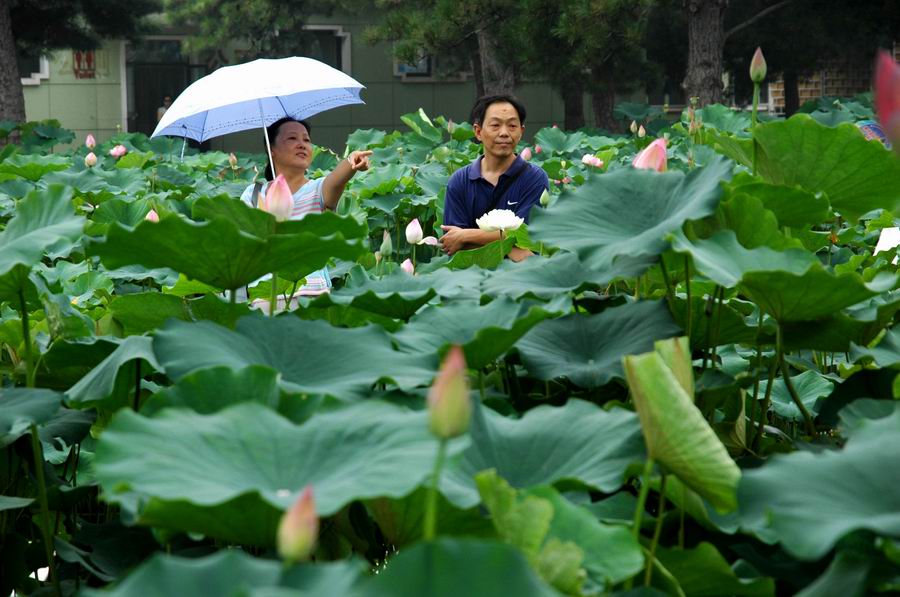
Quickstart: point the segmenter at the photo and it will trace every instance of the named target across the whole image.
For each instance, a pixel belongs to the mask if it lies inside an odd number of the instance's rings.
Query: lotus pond
[[[853,122],[873,117],[869,103],[823,101],[804,114],[751,126],[749,115],[719,106],[645,123],[646,137],[541,129],[529,149],[552,181],[549,204],[503,241],[447,258],[433,246],[408,244],[404,228],[416,218],[427,235],[439,235],[444,189],[450,174],[480,153],[469,126],[413,112],[401,132],[358,130],[347,139],[349,149],[373,149],[373,169],[352,179],[336,212],[283,223],[236,200],[262,166],[263,156],[181,152],[181,141],[122,134],[97,147],[97,165],[85,166],[86,147],[54,152],[72,136],[52,124],[30,125],[0,159],[0,595],[436,595],[863,595],[900,591],[900,327],[893,326],[900,307],[895,249],[874,253],[880,232],[900,214],[900,158],[861,134]],[[426,395],[451,347],[462,347],[473,411],[466,433],[444,442],[430,433]],[[235,291],[274,271],[286,295],[311,271],[328,264],[335,289],[273,317],[232,299]],[[301,564],[282,561],[275,543],[281,519],[308,486],[319,526],[314,551]],[[668,172],[634,169],[633,157],[657,137],[668,138]],[[334,168],[338,156],[320,149],[311,169],[314,178]],[[517,245],[537,254],[517,264],[501,257]],[[249,295],[268,299],[271,288],[261,283]],[[407,257],[416,262],[414,275],[399,267]],[[115,144],[128,149],[119,159],[108,154]]]

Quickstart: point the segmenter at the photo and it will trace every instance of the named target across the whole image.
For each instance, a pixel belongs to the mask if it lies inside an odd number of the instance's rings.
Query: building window
[[[303,28],[310,33],[304,55],[308,57],[318,60],[349,75],[351,74],[351,34],[344,31],[343,27],[330,25],[308,25]]]
[[[400,62],[395,58],[393,64],[394,70],[394,74],[405,79],[409,77],[432,77],[433,73],[433,61],[431,56],[425,56],[414,64]]]
[[[29,55],[21,54],[17,56],[18,67],[22,85],[39,85],[42,80],[49,78],[49,60],[38,53]]]

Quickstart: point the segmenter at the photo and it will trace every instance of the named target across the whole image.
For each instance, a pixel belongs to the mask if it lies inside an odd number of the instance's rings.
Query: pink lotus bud
[[[534,149],[534,153],[537,154],[539,154],[543,152],[541,145],[537,144],[536,144]]]
[[[456,126],[452,119],[449,119],[447,125],[448,132],[452,134],[455,130]]]
[[[380,247],[380,251],[383,256],[390,256],[393,252],[392,239],[389,230],[385,229],[383,232],[383,238],[382,243]]]
[[[572,182],[572,180],[570,177],[566,176],[560,181],[564,184],[567,184]]]
[[[408,258],[401,263],[401,269],[410,275],[414,275],[414,266],[411,260]]]
[[[96,142],[94,137],[92,134],[88,134],[85,140],[85,145],[87,148],[92,150],[96,145]]]
[[[876,112],[883,129],[892,142],[894,150],[900,152],[900,68],[888,51],[880,51],[877,60],[875,76],[875,102]]]
[[[547,189],[544,189],[539,199],[540,204],[542,207],[546,207],[550,202],[550,195]]]
[[[319,522],[316,512],[313,494],[311,486],[307,486],[293,505],[282,517],[277,530],[277,547],[279,555],[287,562],[292,563],[307,559],[312,552],[318,536]]]
[[[422,240],[424,235],[420,224],[417,218],[414,218],[407,226],[405,232],[408,243],[412,245],[415,244],[419,244]]]
[[[552,126],[552,128],[558,128],[558,126],[555,122]]]
[[[145,216],[145,220],[155,223],[158,223],[160,219],[158,214],[155,210],[151,209]]]
[[[97,157],[92,151],[85,156],[84,161],[85,166],[92,167],[96,165],[97,161]]]
[[[228,160],[229,164],[232,169],[236,169],[237,165],[237,158],[236,156],[233,152],[229,154]]]
[[[427,397],[430,430],[437,438],[450,439],[461,435],[467,431],[471,417],[472,411],[464,353],[457,344],[450,348],[428,393]]]
[[[127,153],[127,148],[123,145],[120,144],[115,146],[109,151],[109,155],[117,159],[121,158],[123,156]]]
[[[665,172],[667,168],[666,140],[662,137],[653,142],[639,153],[633,160],[633,167],[640,169],[648,169],[655,170],[659,172]]]
[[[643,138],[647,135],[645,129],[642,124],[638,129],[637,134],[638,138]]]
[[[526,147],[520,152],[520,156],[523,160],[528,161],[532,158],[532,152],[530,148]]]
[[[259,208],[275,216],[277,221],[284,221],[289,220],[293,209],[293,197],[289,187],[283,175],[279,174],[270,184],[264,196],[260,198],[258,205]]]
[[[767,65],[760,47],[758,47],[755,52],[751,60],[749,71],[751,80],[755,84],[760,84],[765,79],[767,72]]]
[[[636,134],[638,130],[638,126],[636,122],[636,121],[633,120],[629,128],[629,129],[632,134]]]

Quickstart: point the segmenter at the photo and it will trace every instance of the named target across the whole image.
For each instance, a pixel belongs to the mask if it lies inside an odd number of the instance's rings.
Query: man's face
[[[485,155],[490,155],[496,158],[503,159],[513,154],[517,145],[523,134],[524,128],[519,119],[518,113],[513,105],[507,102],[497,102],[489,106],[486,110],[482,124],[475,124],[474,129],[477,139],[483,143]]]

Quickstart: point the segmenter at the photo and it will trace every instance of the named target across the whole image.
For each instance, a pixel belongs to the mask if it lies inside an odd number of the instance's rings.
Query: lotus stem
[[[720,328],[722,308],[722,304],[724,300],[725,288],[723,287],[719,287],[718,298],[717,304],[715,306],[716,311],[712,346],[710,347],[711,353],[711,366],[714,370],[716,367],[716,359],[717,355],[718,339]]]
[[[230,305],[234,306],[236,303],[236,289],[231,289],[230,292],[230,297],[229,299]]]
[[[666,496],[665,492],[667,477],[664,473],[661,480],[660,489],[659,505],[656,523],[650,549],[650,555],[646,569],[644,582],[645,586],[649,587],[652,579],[652,572],[656,549],[659,542],[665,512],[666,500]]]
[[[133,410],[138,413],[140,406],[140,397],[142,376],[141,367],[141,360],[139,357],[135,362],[135,393],[133,403]]]
[[[411,246],[411,253],[412,263],[415,268],[416,262],[416,245],[414,244],[412,245]]]
[[[754,385],[750,410],[749,419],[751,423],[751,434],[753,429],[752,423],[755,422],[756,414],[760,378],[759,373],[762,361],[762,350],[760,342],[760,336],[762,327],[763,317],[762,309],[759,309],[758,326],[756,336],[756,347],[757,355],[755,367]],[[746,436],[745,441],[746,444]]]
[[[678,545],[680,549],[683,549],[685,545],[685,505],[687,497],[686,492],[686,488],[682,482],[681,484],[681,504],[679,509],[680,521],[678,535]]]
[[[771,365],[766,392],[760,414],[759,422],[753,443],[753,449],[757,450],[761,441],[763,430],[771,400],[771,394],[774,383],[775,374],[782,361],[782,350],[783,350],[781,325],[778,325],[776,335],[776,357]]]
[[[34,387],[35,380],[34,367],[30,334],[30,326],[27,305],[23,288],[18,291],[20,301],[22,329],[23,333],[23,338],[25,346],[24,358],[26,366],[26,387]]]
[[[648,457],[641,478],[641,485],[633,518],[633,535],[636,542],[639,542],[641,530],[641,523],[646,502],[649,491],[649,483],[654,463],[653,458]],[[627,580],[625,584],[626,590],[630,590],[633,586],[633,577]],[[652,560],[650,560],[647,565],[652,566]]]
[[[760,83],[754,83],[753,100],[751,118],[752,150],[752,173],[755,177],[757,173],[757,156],[758,152],[757,147],[757,141],[755,137],[755,131],[758,121],[758,109],[760,90]]]
[[[277,302],[277,273],[273,272],[272,274],[271,283],[270,301],[269,308],[269,316],[274,318],[275,309]]]
[[[692,332],[692,302],[690,280],[690,256],[686,254],[684,258],[685,272],[685,280],[687,304],[686,327],[685,332],[689,339],[690,339]]]
[[[804,419],[807,432],[811,437],[816,437],[816,429],[811,415],[797,393],[790,376],[789,369],[784,360],[783,352],[780,356],[780,366],[783,377],[789,393],[793,401],[800,411]]]
[[[435,538],[437,495],[439,480],[445,458],[447,445],[447,439],[441,439],[436,457],[432,478],[432,482],[427,492],[423,525],[423,537],[425,541],[431,541]]]
[[[45,550],[51,579],[57,596],[62,596],[53,556],[52,536],[50,530],[50,519],[45,478],[43,468],[44,462],[42,449],[36,424],[32,423],[30,427],[32,448],[35,468],[35,474],[38,482],[39,498],[41,513],[41,524]]]
[[[664,258],[661,255],[660,260],[661,271],[666,289],[666,295],[669,306],[673,314],[675,313],[675,298],[673,289],[670,282]]]

